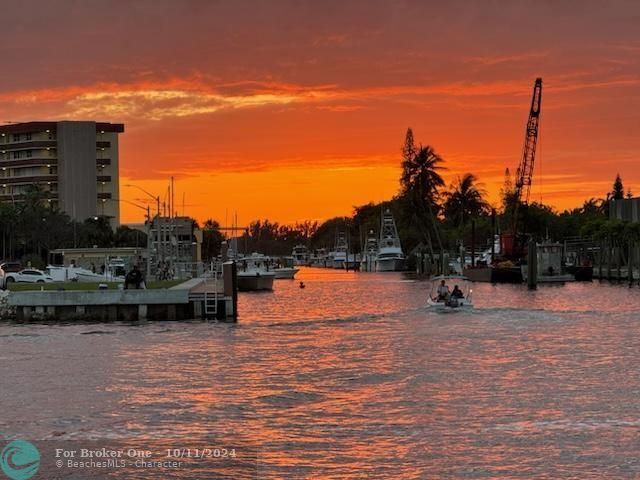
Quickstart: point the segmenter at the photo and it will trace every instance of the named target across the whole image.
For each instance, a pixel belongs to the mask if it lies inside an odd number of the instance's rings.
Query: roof
[[[0,125],[0,133],[10,134],[17,133],[28,133],[39,132],[49,130],[55,131],[57,128],[58,121],[31,121],[33,122],[13,123]],[[124,133],[124,124],[119,123],[99,122],[95,122],[96,126],[96,132]]]

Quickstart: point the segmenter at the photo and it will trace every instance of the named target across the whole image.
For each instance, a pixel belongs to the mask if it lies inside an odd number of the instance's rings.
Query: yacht
[[[376,259],[376,272],[399,271],[405,270],[405,256],[402,250],[399,237],[394,219],[389,209],[387,209],[382,216],[380,237]]]
[[[337,232],[336,237],[336,242],[334,250],[329,253],[329,257],[331,260],[331,265],[326,265],[336,269],[341,269],[345,268],[345,263],[347,260],[347,254],[348,248],[347,243],[346,236],[345,232]]]
[[[360,271],[371,272],[375,271],[377,254],[378,252],[378,239],[373,230],[370,230],[367,237],[364,254],[362,256],[361,260]]]
[[[310,257],[308,249],[305,245],[297,245],[292,249],[293,265],[296,266],[308,266],[310,262]]]

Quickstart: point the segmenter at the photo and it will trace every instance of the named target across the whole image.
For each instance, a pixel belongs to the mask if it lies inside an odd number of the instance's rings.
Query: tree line
[[[403,248],[407,253],[417,247],[434,252],[454,249],[460,241],[470,245],[473,229],[477,243],[491,239],[493,232],[506,229],[517,211],[519,229],[537,239],[548,238],[557,239],[579,235],[595,238],[624,233],[625,238],[636,235],[638,228],[608,219],[609,201],[633,197],[630,190],[625,191],[620,174],[616,176],[611,190],[601,198],[590,198],[580,207],[559,212],[541,202],[517,203],[513,181],[507,169],[499,205],[493,206],[487,201],[485,189],[473,173],[463,173],[447,186],[443,176],[447,164],[431,145],[416,144],[413,133],[409,127],[399,154],[401,169],[398,194],[386,201],[355,206],[351,216],[330,218],[322,223],[310,221],[287,225],[265,219],[252,221],[245,232],[237,237],[236,245],[239,251],[249,253],[255,251],[270,255],[290,255],[294,246],[302,244],[312,249],[333,247],[338,230],[347,233],[351,251],[361,251],[370,231],[379,233],[381,213],[388,208],[394,215]],[[147,236],[142,232],[122,225],[113,231],[107,217],[96,217],[80,222],[74,221],[65,213],[50,207],[42,190],[34,185],[16,203],[0,203],[0,226],[3,259],[21,259],[24,265],[29,261],[35,266],[44,266],[52,249],[79,247],[147,247]],[[207,261],[220,255],[222,241],[232,235],[226,235],[217,221],[208,218],[203,224],[202,259]]]
[[[24,266],[30,263],[37,268],[42,268],[47,264],[49,252],[54,249],[92,247],[147,247],[147,237],[144,233],[126,226],[120,226],[114,231],[106,217],[93,217],[81,222],[74,221],[65,213],[56,208],[51,208],[44,191],[37,186],[30,186],[18,201],[10,203],[0,203],[0,228],[2,255],[2,260],[20,260]]]
[[[416,144],[412,128],[408,128],[400,153],[401,170],[398,194],[386,201],[355,206],[351,216],[331,218],[300,235],[293,235],[290,228],[265,220],[253,222],[245,237],[252,249],[267,254],[289,254],[295,244],[304,244],[312,249],[333,247],[337,231],[347,232],[352,251],[362,251],[369,231],[379,232],[381,213],[388,208],[393,213],[403,248],[407,253],[418,247],[435,252],[455,249],[460,241],[470,246],[473,229],[477,246],[490,241],[494,232],[506,231],[515,219],[518,230],[537,240],[548,238],[556,240],[578,236],[597,238],[624,230],[627,237],[640,228],[620,221],[608,220],[609,202],[613,199],[632,198],[631,190],[625,190],[619,173],[615,178],[611,191],[605,193],[602,198],[592,198],[585,200],[582,206],[559,212],[542,202],[522,203],[515,198],[514,180],[507,169],[498,205],[491,205],[487,199],[487,193],[474,173],[463,173],[447,186],[443,176],[447,164],[432,145]]]

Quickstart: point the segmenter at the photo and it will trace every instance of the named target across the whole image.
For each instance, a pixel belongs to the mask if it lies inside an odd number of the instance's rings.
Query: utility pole
[[[151,234],[152,222],[150,212],[150,208],[147,204],[147,226],[148,224],[147,233],[147,253],[146,278],[146,282],[150,282],[151,272],[151,253],[152,249]]]

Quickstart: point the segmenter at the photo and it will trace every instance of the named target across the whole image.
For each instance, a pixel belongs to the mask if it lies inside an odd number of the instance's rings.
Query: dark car
[[[0,263],[0,267],[5,273],[18,272],[24,269],[23,268],[20,262],[5,262],[1,264]]]

